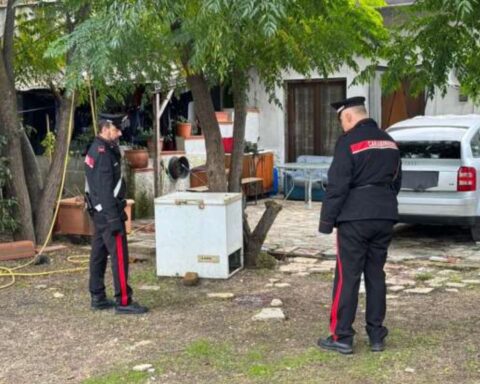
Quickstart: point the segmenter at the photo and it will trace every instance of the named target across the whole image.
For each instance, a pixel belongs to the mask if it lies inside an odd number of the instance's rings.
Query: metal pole
[[[160,156],[161,148],[159,148],[161,135],[160,130],[160,94],[158,90],[155,93],[154,113],[155,119],[154,142],[155,153],[154,156],[154,191],[155,197],[161,196],[162,190],[163,182],[161,166],[161,154]]]
[[[168,104],[174,92],[174,87],[168,93],[160,106],[160,94],[159,90],[155,90],[155,108],[156,112],[155,117],[156,124],[155,125],[155,155],[154,168],[155,197],[159,196],[162,192],[163,182],[163,175],[161,163],[161,150],[159,147],[161,135],[160,130],[160,119]]]

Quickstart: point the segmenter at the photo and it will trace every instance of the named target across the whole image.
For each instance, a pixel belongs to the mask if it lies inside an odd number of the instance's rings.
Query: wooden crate
[[[14,241],[16,242],[0,243],[0,261],[13,260],[25,258],[30,258],[34,256],[35,252],[34,245],[32,241]]]
[[[93,226],[90,222],[90,218],[85,208],[83,197],[78,196],[76,197],[68,198],[60,200],[60,205],[55,226],[55,233],[58,234],[85,235],[93,235]],[[132,213],[132,205],[134,204],[134,200],[128,199],[126,208],[124,209],[129,219],[125,222],[127,234],[131,232],[132,225],[131,221]]]

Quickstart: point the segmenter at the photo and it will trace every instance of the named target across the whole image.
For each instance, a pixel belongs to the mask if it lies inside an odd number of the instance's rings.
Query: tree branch
[[[244,215],[244,260],[245,266],[250,267],[255,266],[257,257],[270,229],[281,210],[282,210],[283,206],[277,202],[272,200],[269,200],[265,202],[266,209],[256,226],[253,232],[251,232],[248,236],[249,228],[247,233],[245,226],[246,219]]]
[[[233,93],[234,109],[233,138],[233,152],[231,156],[229,180],[229,192],[241,192],[241,178],[243,166],[243,159],[245,135],[246,113],[246,95],[247,83],[245,74],[241,69],[235,68],[232,72],[232,83]]]
[[[14,6],[15,0],[8,0],[6,10],[6,15],[4,31],[3,52],[2,52],[6,70],[9,81],[14,85],[14,73],[13,58],[15,24],[15,8]]]

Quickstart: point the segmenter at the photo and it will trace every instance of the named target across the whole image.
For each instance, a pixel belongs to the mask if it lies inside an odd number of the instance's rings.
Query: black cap
[[[331,105],[336,111],[338,115],[344,110],[351,107],[356,106],[364,106],[365,101],[365,97],[364,97],[358,96],[360,97],[353,97],[340,101],[331,103]]]
[[[100,131],[105,127],[111,125],[109,124],[113,124],[113,121],[108,119],[100,119],[98,122],[98,127]]]
[[[100,113],[99,115],[100,119],[98,122],[98,126],[100,130],[107,124],[111,124],[115,125],[116,128],[123,131],[125,127],[124,120],[128,117],[124,114],[118,114]]]

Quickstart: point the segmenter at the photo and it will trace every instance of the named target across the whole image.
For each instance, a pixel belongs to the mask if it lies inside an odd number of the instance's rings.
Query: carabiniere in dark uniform
[[[100,121],[101,134],[94,139],[88,150],[85,160],[86,182],[86,199],[89,212],[93,220],[95,231],[92,241],[92,247],[90,261],[90,274],[89,289],[92,296],[92,309],[104,309],[116,306],[116,313],[130,313],[137,314],[146,312],[147,308],[132,302],[132,290],[128,283],[128,265],[129,261],[125,222],[128,218],[124,210],[126,203],[126,186],[121,173],[121,154],[116,140],[108,140],[109,129],[116,130],[115,124],[108,120]],[[109,253],[111,258],[114,286],[115,304],[106,299],[104,277]],[[121,135],[121,131],[116,131],[112,134],[117,138]]]
[[[387,133],[379,129],[376,122],[365,114],[364,97],[354,97],[331,105],[336,109],[345,132],[337,141],[333,160],[328,173],[328,184],[325,198],[322,205],[319,231],[326,234],[331,233],[337,227],[337,257],[330,322],[331,337],[318,341],[320,347],[344,353],[352,353],[353,337],[356,331],[352,328],[357,308],[359,287],[362,273],[364,274],[366,290],[366,330],[368,334],[372,351],[381,351],[384,347],[384,340],[388,332],[383,323],[386,312],[386,295],[385,274],[383,270],[393,232],[393,225],[398,220],[397,197],[401,183],[401,167],[399,151],[395,142]]]

